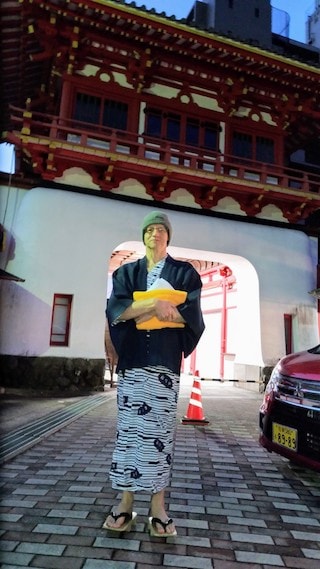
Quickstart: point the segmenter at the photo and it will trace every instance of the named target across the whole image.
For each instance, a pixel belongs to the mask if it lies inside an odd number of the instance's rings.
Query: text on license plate
[[[272,423],[272,442],[276,443],[292,451],[297,451],[297,446],[298,442],[297,437],[297,430],[288,427],[277,423]]]

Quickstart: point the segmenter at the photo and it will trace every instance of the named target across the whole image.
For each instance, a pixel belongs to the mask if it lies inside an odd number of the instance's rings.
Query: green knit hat
[[[153,211],[148,214],[147,214],[143,220],[142,227],[142,237],[144,240],[144,235],[147,228],[149,226],[153,224],[160,224],[164,225],[168,233],[168,244],[170,240],[172,232],[172,227],[167,215],[165,213],[158,211]]]

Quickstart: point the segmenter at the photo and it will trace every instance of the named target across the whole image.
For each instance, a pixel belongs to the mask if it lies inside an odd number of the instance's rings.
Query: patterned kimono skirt
[[[110,473],[113,488],[135,492],[139,491],[158,492],[168,486],[170,477],[175,426],[180,377],[165,367],[157,366],[147,368],[126,370],[118,373],[118,413],[117,436]]]

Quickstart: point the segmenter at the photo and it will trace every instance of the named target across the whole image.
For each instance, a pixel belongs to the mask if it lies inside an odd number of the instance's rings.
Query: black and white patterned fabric
[[[118,414],[117,437],[110,473],[113,488],[121,490],[135,491],[147,491],[153,493],[159,492],[168,486],[171,470],[174,430],[175,430],[177,402],[179,391],[180,376],[161,366],[126,370],[118,373]],[[162,259],[148,274],[147,281],[147,290],[161,274],[166,259]]]

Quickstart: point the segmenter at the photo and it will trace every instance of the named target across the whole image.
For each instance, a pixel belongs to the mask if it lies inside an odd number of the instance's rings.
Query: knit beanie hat
[[[166,214],[162,212],[158,211],[153,211],[148,214],[147,214],[143,220],[142,227],[142,236],[144,239],[145,230],[146,232],[147,227],[153,224],[160,224],[164,225],[168,233],[168,244],[171,238],[172,230],[172,228],[170,222]]]

